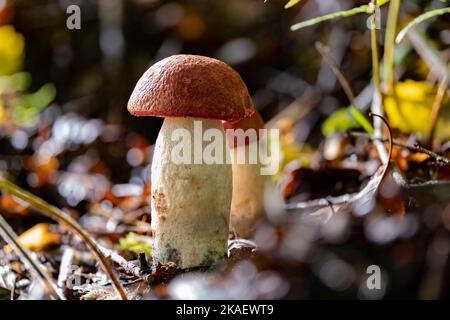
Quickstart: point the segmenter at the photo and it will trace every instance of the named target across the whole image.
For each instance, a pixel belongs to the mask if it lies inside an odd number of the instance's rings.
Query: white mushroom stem
[[[258,159],[257,164],[249,164],[249,160],[244,164],[237,163],[239,153],[247,155],[247,160],[250,152],[255,152],[259,147],[259,141],[254,141],[249,144],[241,145],[231,149],[231,153],[233,176],[233,188],[231,210],[231,218],[230,229],[242,237],[249,237],[258,221],[265,215],[264,200],[264,190],[267,179],[267,175],[261,175],[261,164]]]
[[[224,160],[219,164],[193,164],[194,156],[194,151],[198,154],[199,150],[194,147],[194,139],[202,139],[194,134],[194,120],[202,121],[201,135],[208,129],[217,129],[225,140],[225,135],[222,123],[216,120],[204,120],[189,118],[166,118],[160,131],[155,145],[151,176],[151,193],[152,225],[155,237],[153,251],[154,262],[166,263],[171,261],[176,263],[178,267],[185,269],[200,266],[208,266],[227,255],[227,245],[229,230],[229,222],[232,188],[232,176],[231,165],[225,161],[228,150],[226,143],[222,142]],[[191,163],[176,164],[173,160],[173,154],[180,156],[180,147],[191,154]],[[189,139],[180,139],[179,132],[190,133]],[[202,149],[209,143],[202,144]]]

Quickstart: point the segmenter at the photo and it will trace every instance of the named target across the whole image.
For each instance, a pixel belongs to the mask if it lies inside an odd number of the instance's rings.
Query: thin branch
[[[354,93],[353,92],[349,83],[341,71],[335,60],[330,56],[328,47],[323,45],[321,42],[316,42],[315,45],[316,48],[321,55],[322,57],[325,61],[330,67],[336,76],[344,91],[348,99],[352,105],[354,105],[355,97]]]
[[[127,300],[127,295],[117,276],[112,269],[107,260],[97,246],[95,242],[71,216],[54,206],[46,202],[42,199],[6,180],[0,176],[0,189],[4,190],[28,203],[46,215],[70,227],[72,231],[79,235],[95,255],[99,261],[101,266],[111,279],[113,285],[123,300]]]
[[[372,117],[379,117],[384,123],[388,129],[389,137],[389,141],[388,139],[389,145],[389,147],[388,160],[383,171],[381,181],[383,181],[389,168],[392,157],[393,145],[393,136],[391,127],[388,122],[387,119],[382,116],[377,114],[369,113],[369,116]]]
[[[146,270],[143,270],[140,266],[128,261],[123,257],[115,251],[99,245],[99,248],[105,256],[109,258],[112,261],[121,267],[125,273],[135,276],[139,278],[142,278]]]
[[[330,203],[334,205],[337,205],[346,203],[352,199],[358,193],[355,193],[351,194],[346,194],[338,196],[332,197],[321,198],[305,201],[293,203],[289,203],[285,206],[287,210],[300,209],[309,209],[319,207],[324,207],[329,206]]]
[[[0,215],[0,235],[12,248],[27,267],[32,275],[39,280],[46,289],[49,295],[54,299],[59,300],[59,299],[64,300],[64,296],[59,292],[53,280],[36,259],[34,259],[29,251],[17,241],[18,237],[3,217],[4,216]]]
[[[444,156],[440,155],[417,144],[413,145],[406,144],[395,139],[391,142],[396,146],[403,148],[415,153],[423,153],[428,155],[428,156],[436,161],[436,164],[444,166],[450,165],[450,159]],[[389,139],[382,137],[377,137],[371,136],[364,132],[347,132],[352,137],[363,137],[369,139],[373,141],[378,141],[384,143],[389,142]]]
[[[420,152],[428,155],[433,158],[439,163],[441,163],[445,165],[450,165],[450,159],[449,159],[434,152],[423,147],[416,143],[414,146],[418,152]]]

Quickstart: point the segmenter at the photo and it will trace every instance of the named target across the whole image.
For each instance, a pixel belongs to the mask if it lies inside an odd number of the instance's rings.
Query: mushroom
[[[256,139],[251,140],[250,136],[240,140],[235,135],[228,135],[228,139],[230,147],[231,153],[233,177],[233,188],[231,210],[230,228],[240,236],[245,237],[249,237],[258,221],[265,215],[264,200],[264,194],[267,176],[261,174],[261,163],[258,158],[257,162],[252,164],[247,161],[244,163],[237,163],[237,157],[240,152],[248,157],[251,150],[259,150],[259,138],[258,130],[264,128],[264,123],[258,112],[255,109],[252,115],[236,122],[224,122],[225,129],[241,129],[245,131],[248,129],[255,129],[257,133]]]
[[[253,112],[252,102],[245,84],[237,72],[223,62],[211,58],[191,55],[174,55],[160,61],[149,68],[137,83],[128,103],[128,111],[135,116],[156,116],[165,118],[156,141],[151,170],[151,222],[154,233],[154,246],[152,252],[154,263],[174,262],[182,269],[200,266],[208,266],[227,255],[227,247],[232,189],[232,177],[231,164],[225,158],[230,157],[222,121],[236,121],[246,117]],[[220,163],[207,164],[203,161],[191,161],[187,163],[174,163],[172,155],[181,144],[195,159],[199,154],[191,140],[174,139],[178,129],[182,129],[191,135],[202,134],[209,129],[219,130],[222,140],[224,160]],[[201,132],[195,132],[196,121],[201,121]]]

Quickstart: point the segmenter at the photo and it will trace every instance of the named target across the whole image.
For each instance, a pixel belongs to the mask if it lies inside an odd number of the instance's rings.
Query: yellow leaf
[[[4,26],[0,26],[0,75],[8,75],[17,72],[21,67],[23,58],[23,54],[25,45],[25,41],[23,35],[15,31],[14,27],[10,25],[6,25]]]
[[[303,0],[290,0],[285,6],[284,8],[287,9],[292,7],[299,3],[299,2]]]
[[[44,250],[50,247],[59,245],[61,242],[61,235],[51,230],[51,224],[45,223],[41,223],[34,226],[23,233],[18,237],[18,242],[23,246],[28,249],[32,251],[39,251]],[[4,246],[4,252],[11,252],[12,249],[8,246]]]
[[[434,101],[436,95],[437,89],[429,83],[424,81],[419,81],[406,80],[406,81],[397,83],[394,88],[395,94],[388,95],[384,101],[384,105],[391,127],[398,129],[405,133],[420,133],[425,137],[429,136],[430,128],[430,124],[431,112]],[[442,139],[446,139],[450,137],[450,114],[448,108],[444,105],[441,110],[440,116],[435,137]]]
[[[2,124],[5,120],[6,117],[5,112],[4,106],[3,106],[0,101],[0,124]]]

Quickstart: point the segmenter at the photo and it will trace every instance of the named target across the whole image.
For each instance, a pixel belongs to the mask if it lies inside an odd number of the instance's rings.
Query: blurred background
[[[183,1],[139,0],[0,0],[0,168],[20,185],[69,212],[90,232],[109,236],[108,241],[114,242],[128,231],[144,232],[149,226],[145,219],[122,224],[124,217],[141,209],[148,214],[149,168],[154,143],[162,120],[157,118],[135,118],[127,113],[126,104],[135,83],[150,65],[168,56],[181,53],[211,56],[228,63],[241,74],[264,120],[268,121],[297,104],[302,116],[278,123],[289,142],[285,153],[284,166],[296,158],[296,166],[314,161],[308,157],[321,148],[326,133],[321,125],[332,113],[350,104],[333,72],[314,47],[317,40],[326,45],[359,99],[361,111],[367,110],[371,100],[370,85],[372,72],[370,38],[366,15],[331,21],[294,32],[289,29],[294,23],[331,12],[348,9],[368,1],[330,0],[306,0],[289,10],[284,9],[287,0],[187,0]],[[258,278],[253,292],[243,297],[258,298],[384,298],[427,298],[448,297],[449,291],[450,206],[446,197],[428,205],[428,211],[412,210],[405,220],[392,215],[368,221],[343,215],[327,229],[324,244],[311,244],[320,238],[307,229],[299,214],[295,216],[295,230],[277,230],[268,222],[256,236],[270,257],[260,257],[257,263],[246,261],[227,280],[231,289],[250,275]],[[430,67],[406,40],[397,49],[400,79],[438,81]],[[26,204],[4,193],[0,199],[0,208],[19,234],[37,223],[49,221],[31,212]],[[447,16],[428,23],[423,31],[431,46],[446,62],[450,57],[450,21]],[[360,287],[365,275],[365,266],[373,263],[386,266],[385,276],[390,280],[390,292],[367,293]],[[310,191],[307,196],[293,199],[307,200],[322,196],[357,191],[365,177],[342,175],[345,186],[336,191],[337,182],[333,180],[331,190]],[[402,26],[410,18],[427,10],[444,6],[441,1],[410,0],[402,2]],[[69,30],[66,26],[69,5],[78,5],[81,9],[81,30]],[[186,291],[175,288],[174,296],[186,297]],[[382,8],[381,29],[385,28],[386,9]],[[316,181],[325,176],[307,175],[305,179]],[[303,259],[311,245],[315,253],[307,259]],[[196,279],[197,293],[211,285],[202,287]],[[356,148],[362,153],[363,144]]]

